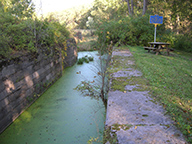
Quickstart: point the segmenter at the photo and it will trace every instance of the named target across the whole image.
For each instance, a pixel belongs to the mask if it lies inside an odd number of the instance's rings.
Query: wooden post
[[[168,45],[166,45],[166,48],[168,56],[169,56],[169,52]]]

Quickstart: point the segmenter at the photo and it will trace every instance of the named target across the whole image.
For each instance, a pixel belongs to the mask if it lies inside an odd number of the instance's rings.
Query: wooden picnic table
[[[168,56],[169,54],[170,48],[169,50],[168,45],[171,45],[169,43],[161,42],[148,42],[150,45],[150,47],[144,47],[145,50],[148,50],[149,53],[151,49],[152,50],[156,52],[156,56],[157,55],[159,54],[161,49],[166,49]],[[163,47],[164,46],[166,47]]]

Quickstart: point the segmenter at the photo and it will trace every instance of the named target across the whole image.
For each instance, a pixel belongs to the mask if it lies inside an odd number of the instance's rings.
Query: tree
[[[192,1],[190,0],[181,0],[179,1],[175,0],[171,0],[166,3],[168,3],[168,7],[171,11],[171,20],[173,24],[173,30],[179,34],[179,33],[183,33],[189,35],[187,34],[191,33],[192,23],[191,24],[192,18]]]
[[[7,12],[11,14],[15,17],[21,19],[32,17],[33,13],[34,15],[35,8],[33,2],[32,4],[32,0],[2,0],[1,3],[3,6],[4,11],[2,12]]]
[[[143,11],[142,15],[144,15],[146,13],[147,9],[148,0],[143,0]]]
[[[126,0],[127,2],[128,9],[129,13],[129,15],[132,15],[130,7],[129,0]]]
[[[81,92],[84,96],[89,96],[97,100],[101,99],[105,107],[106,110],[107,106],[107,102],[108,84],[108,74],[107,69],[110,61],[111,55],[112,54],[106,53],[102,55],[101,54],[103,50],[101,47],[99,50],[100,57],[99,55],[100,62],[99,60],[99,66],[94,67],[93,70],[96,74],[97,72],[97,77],[99,77],[99,80],[97,82],[93,81],[92,82],[88,81],[83,81],[75,88],[74,89]],[[112,50],[112,46],[111,44],[108,48],[111,50]],[[104,45],[103,43],[102,45]]]
[[[129,0],[125,0],[127,1],[127,3],[129,14],[130,16],[134,15],[134,7],[133,0],[131,0],[131,7],[130,9],[130,4]]]
[[[138,12],[142,10],[140,10],[140,6],[137,5],[141,5],[140,4],[142,1],[141,0],[139,1],[140,0],[137,1],[131,0],[131,4],[130,6],[130,1],[128,0],[126,0],[128,8],[129,14],[131,16],[132,16],[136,13],[134,12],[140,13],[142,12]],[[143,9],[142,14],[143,16],[145,14],[147,10],[148,0],[143,0]]]
[[[133,0],[131,0],[131,15],[134,15],[134,4]]]
[[[101,39],[104,41],[98,41],[99,62],[98,66],[95,66],[93,69],[93,70],[97,75],[98,78],[99,76],[99,80],[97,82],[93,81],[92,82],[88,81],[83,81],[74,89],[79,91],[85,96],[91,96],[89,97],[99,100],[97,99],[101,99],[106,109],[107,107],[107,94],[109,89],[108,88],[109,83],[108,79],[109,73],[107,70],[108,67],[111,59],[113,44],[111,40],[111,44],[107,46],[105,43],[106,38],[106,34],[103,32],[101,36]]]

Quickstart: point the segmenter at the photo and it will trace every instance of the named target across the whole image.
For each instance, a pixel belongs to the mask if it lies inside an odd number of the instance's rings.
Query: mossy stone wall
[[[4,60],[0,60],[0,134],[8,126],[28,107],[50,86],[57,80],[62,76],[63,67],[71,66],[76,63],[77,55],[77,47],[74,39],[69,39],[67,42],[67,49],[66,53],[67,55],[63,61],[62,54],[54,54],[47,56],[44,53],[40,52],[36,55],[32,54],[26,54],[10,60],[11,59]]]

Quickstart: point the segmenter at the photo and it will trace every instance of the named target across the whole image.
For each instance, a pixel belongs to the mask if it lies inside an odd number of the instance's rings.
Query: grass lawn
[[[150,90],[152,96],[156,100],[160,102],[175,122],[175,124],[182,132],[187,138],[188,142],[192,143],[192,54],[187,53],[183,52],[172,52],[169,57],[164,51],[161,55],[156,55],[152,53],[149,53],[141,47],[129,47],[129,46],[123,48],[130,49],[134,57],[136,64],[136,68],[143,72],[143,78],[148,80],[147,81],[148,90]]]

